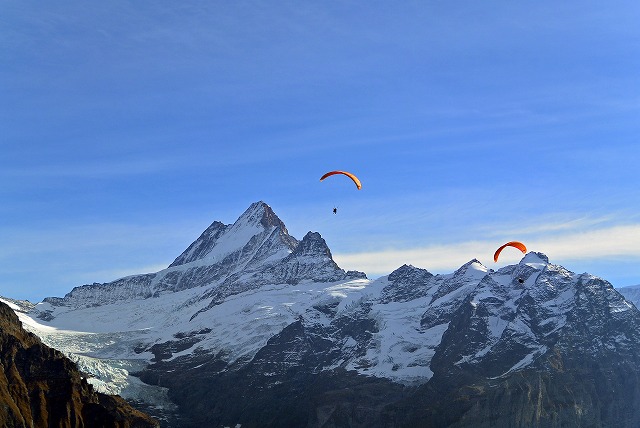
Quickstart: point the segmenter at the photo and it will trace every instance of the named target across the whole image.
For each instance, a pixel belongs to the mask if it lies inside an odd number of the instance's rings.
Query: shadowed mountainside
[[[88,427],[147,428],[159,426],[157,422],[148,416],[134,409],[118,396],[111,396],[95,392],[73,363],[60,352],[45,345],[34,335],[25,331],[13,310],[7,305],[0,302],[0,390],[0,426],[5,427]]]

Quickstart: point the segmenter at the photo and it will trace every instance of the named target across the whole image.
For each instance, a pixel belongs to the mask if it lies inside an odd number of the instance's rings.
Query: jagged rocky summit
[[[74,354],[82,365],[85,358],[96,357],[103,361],[137,361],[134,374],[148,384],[167,392],[182,417],[180,426],[307,427],[483,427],[640,426],[640,312],[606,281],[588,274],[576,274],[550,262],[543,253],[529,253],[517,264],[493,271],[474,258],[449,275],[436,274],[406,264],[385,277],[370,281],[360,272],[346,272],[336,265],[323,238],[313,231],[299,241],[289,235],[283,223],[264,202],[256,202],[231,225],[215,222],[164,271],[124,278],[110,283],[77,287],[63,298],[49,298],[28,312],[41,323],[29,323],[45,341],[67,347],[70,341],[62,330],[75,332]],[[112,386],[118,383],[103,373],[101,381]],[[47,331],[47,325],[61,330]]]
[[[75,364],[58,351],[43,344],[35,335],[24,330],[16,314],[7,304],[0,302],[0,391],[0,426],[5,427],[39,427],[60,426],[93,428],[97,427],[142,428],[159,427],[158,422],[133,408],[119,397],[97,393],[78,370]]]
[[[266,203],[261,201],[252,204],[231,226],[215,220],[168,268],[156,273],[130,276],[105,284],[96,283],[75,288],[63,298],[48,298],[43,301],[53,306],[76,307],[107,304],[133,299],[147,299],[169,293],[190,289],[208,287],[212,292],[205,296],[223,298],[261,285],[282,283],[293,284],[305,281],[331,282],[353,278],[366,278],[362,272],[345,272],[333,262],[329,248],[319,234],[310,232],[300,241],[291,236],[283,223]],[[46,308],[39,318],[46,319],[48,315]]]

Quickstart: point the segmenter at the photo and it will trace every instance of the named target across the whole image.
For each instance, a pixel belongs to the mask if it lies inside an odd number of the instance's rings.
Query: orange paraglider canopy
[[[498,260],[499,255],[504,248],[508,246],[514,247],[522,251],[523,254],[526,253],[527,249],[525,245],[523,243],[516,241],[512,241],[503,245],[497,249],[494,255],[494,262],[497,262]]]
[[[328,172],[321,177],[320,180],[321,181],[330,176],[338,174],[347,175],[345,176],[349,177],[355,184],[359,191],[362,187],[360,180],[353,174],[345,171],[341,171],[335,170],[337,171],[332,171]]]

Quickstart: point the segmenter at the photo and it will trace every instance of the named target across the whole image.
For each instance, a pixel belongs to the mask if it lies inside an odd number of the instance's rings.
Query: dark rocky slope
[[[83,377],[74,364],[61,353],[41,343],[36,336],[25,331],[13,310],[0,301],[0,427],[91,427],[146,428],[157,427],[158,423],[146,415],[134,409],[119,397],[96,393]]]

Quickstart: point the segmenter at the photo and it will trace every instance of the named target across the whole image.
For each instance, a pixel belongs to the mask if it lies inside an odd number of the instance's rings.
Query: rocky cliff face
[[[74,363],[55,350],[45,345],[34,335],[23,330],[21,324],[13,310],[0,301],[0,393],[0,425],[4,427],[130,427],[141,428],[156,427],[160,425],[146,415],[134,409],[119,397],[96,393],[77,369]]]
[[[517,264],[493,271],[474,258],[451,274],[439,275],[406,264],[385,277],[370,281],[360,272],[345,272],[336,265],[327,244],[318,233],[310,232],[300,241],[289,236],[284,225],[264,202],[254,203],[232,226],[214,222],[169,268],[154,274],[134,276],[109,283],[78,287],[62,299],[49,299],[26,311],[46,324],[29,323],[48,342],[68,347],[71,342],[80,364],[84,358],[100,357],[106,366],[114,359],[136,361],[136,375],[147,383],[165,389],[183,417],[181,426],[306,427],[559,427],[563,426],[640,427],[640,312],[606,281],[587,274],[577,274],[550,262],[543,253],[529,253]],[[64,330],[81,330],[71,340]]]
[[[310,282],[328,283],[353,279],[362,279],[367,277],[364,273],[355,271],[344,272],[333,260],[331,253],[323,238],[316,232],[309,232],[297,245],[293,251],[281,260],[265,265],[260,265],[256,268],[248,268],[228,276],[222,283],[203,295],[207,298],[211,298],[211,302],[205,310],[210,309],[224,301],[229,296],[238,294],[270,284],[284,284],[295,285],[305,281]]]

